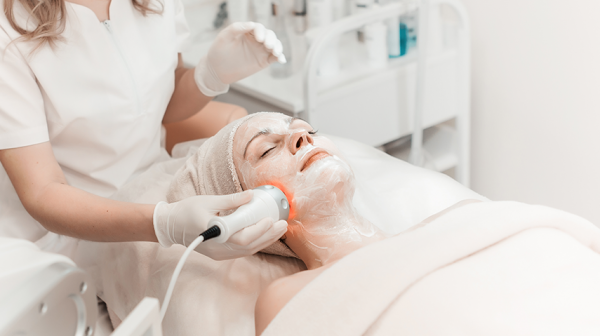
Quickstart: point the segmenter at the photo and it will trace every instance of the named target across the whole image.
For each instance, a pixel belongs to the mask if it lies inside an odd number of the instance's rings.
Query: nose
[[[301,149],[309,144],[314,144],[313,136],[309,134],[307,130],[303,130],[293,133],[291,137],[290,148],[291,153],[295,155]]]

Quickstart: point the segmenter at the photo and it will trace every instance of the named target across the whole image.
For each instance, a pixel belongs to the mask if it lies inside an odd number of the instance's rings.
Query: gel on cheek
[[[336,156],[329,157],[316,161],[305,171],[299,173],[300,165],[306,155],[318,147],[308,144],[294,154],[282,151],[268,160],[255,166],[246,161],[242,164],[240,171],[245,185],[250,188],[265,184],[271,184],[281,189],[286,195],[291,207],[290,218],[302,221],[318,222],[320,218],[329,217],[336,207],[336,203],[344,199],[346,195],[337,195],[353,189],[352,183],[353,175],[350,167],[343,161]],[[324,224],[322,228],[316,231],[323,232],[326,226],[331,226]],[[349,198],[351,202],[353,192],[349,191]],[[294,167],[288,166],[295,163],[299,166]],[[290,164],[276,164],[288,162]],[[286,154],[293,157],[289,159]],[[347,183],[351,184],[346,188]]]
[[[338,236],[343,240],[354,240],[358,237],[350,237],[357,234],[352,225],[348,225],[346,219],[355,211],[352,204],[352,199],[354,188],[353,174],[349,166],[338,158],[334,157],[323,159],[317,162],[306,172],[295,190],[295,199],[296,211],[302,214],[302,218],[298,218],[305,231],[312,236]]]
[[[326,158],[316,162],[302,173],[296,172],[290,172],[290,168],[283,165],[271,164],[275,162],[290,162],[283,156],[269,162],[267,169],[261,164],[254,167],[248,162],[244,162],[240,171],[245,184],[249,189],[264,184],[272,184],[279,188],[287,195],[291,208],[290,218],[302,221],[317,222],[321,219],[330,216],[336,205],[346,195],[336,195],[336,193],[344,193],[347,189],[336,190],[339,185],[343,186],[352,176],[351,170],[347,164],[336,157]],[[322,232],[328,225],[324,224],[321,229],[316,230]],[[310,151],[310,148],[304,150],[304,154]],[[348,197],[352,198],[352,191]]]
[[[354,175],[350,166],[336,155],[316,161],[306,170],[300,172],[298,167],[289,166],[303,162],[300,158],[318,147],[309,144],[296,153],[295,157],[291,158],[292,153],[282,151],[262,162],[254,166],[248,161],[243,162],[239,170],[241,177],[249,189],[264,184],[274,185],[284,192],[290,205],[290,211],[288,231],[290,235],[296,237],[306,248],[315,252],[319,257],[319,261],[325,262],[337,253],[344,244],[363,240],[375,233],[374,228],[357,213],[352,204],[352,198],[354,191]]]
[[[289,218],[295,218],[297,213],[295,203],[295,183],[298,173],[296,172],[298,160],[292,153],[283,150],[276,152],[267,158],[260,161],[257,161],[253,164],[248,161],[243,161],[239,168],[240,176],[248,188],[253,188],[262,185],[270,184],[275,186],[282,190],[286,196],[290,205],[290,214]]]

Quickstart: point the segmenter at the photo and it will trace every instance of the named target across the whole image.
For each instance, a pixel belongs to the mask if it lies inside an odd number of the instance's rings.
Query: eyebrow
[[[264,129],[266,130],[262,130],[257,133],[250,139],[245,147],[244,153],[243,157],[245,158],[246,156],[247,150],[249,146],[253,140],[260,136],[265,135],[271,134],[271,132],[272,131]]]
[[[247,150],[251,142],[258,137],[263,135],[267,135],[271,134],[271,130],[265,129],[256,133],[248,142],[245,148],[243,156],[245,159],[247,151]],[[287,119],[287,124],[288,128],[294,121],[298,120],[302,120],[304,119],[294,117],[290,117],[288,118]]]

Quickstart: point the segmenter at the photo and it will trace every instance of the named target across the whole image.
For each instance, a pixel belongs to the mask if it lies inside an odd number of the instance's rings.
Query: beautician
[[[181,54],[188,32],[180,0],[1,0],[4,11],[0,16],[0,187],[0,235],[35,241],[42,249],[72,256],[77,239],[111,242],[132,241],[158,241],[164,246],[191,243],[183,240],[186,232],[200,233],[206,229],[208,219],[223,210],[235,208],[250,201],[252,192],[221,196],[195,196],[173,204],[138,204],[115,201],[108,198],[127,182],[167,155],[161,144],[161,124],[185,120],[202,110],[214,96],[227,92],[229,85],[262,69],[274,61],[286,62],[280,43],[273,32],[256,23],[234,23],[220,32],[207,54],[194,69],[184,69]],[[286,224],[264,220],[235,234],[221,249],[212,247],[208,256],[221,260],[222,251],[239,256],[249,255],[271,244],[286,231]]]

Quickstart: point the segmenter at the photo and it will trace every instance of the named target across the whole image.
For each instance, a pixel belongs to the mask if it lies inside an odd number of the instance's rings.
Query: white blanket
[[[310,283],[287,304],[267,328],[263,335],[517,335],[600,335],[600,230],[582,218],[554,209],[511,202],[482,202],[463,206],[448,213],[423,226],[359,250],[341,260]]]
[[[297,260],[260,254],[236,260],[218,262],[195,253],[190,256],[175,288],[174,294],[163,324],[166,335],[254,335],[254,306],[260,291],[277,278],[303,270],[303,264]],[[393,234],[403,231],[431,215],[465,199],[485,199],[447,176],[413,166],[363,144],[351,140],[330,137],[340,149],[356,173],[358,186],[354,202],[360,212],[386,232]],[[172,272],[183,251],[181,246],[164,249],[153,243],[86,244],[85,248],[89,254],[100,256],[99,268],[87,269],[94,274],[98,274],[97,288],[100,296],[120,319],[125,318],[145,295],[163,300]],[[124,187],[114,198],[141,203],[155,203],[164,199],[173,175],[184,162],[186,153],[193,150],[199,143],[188,143],[173,150],[184,158],[170,160],[157,164]]]

